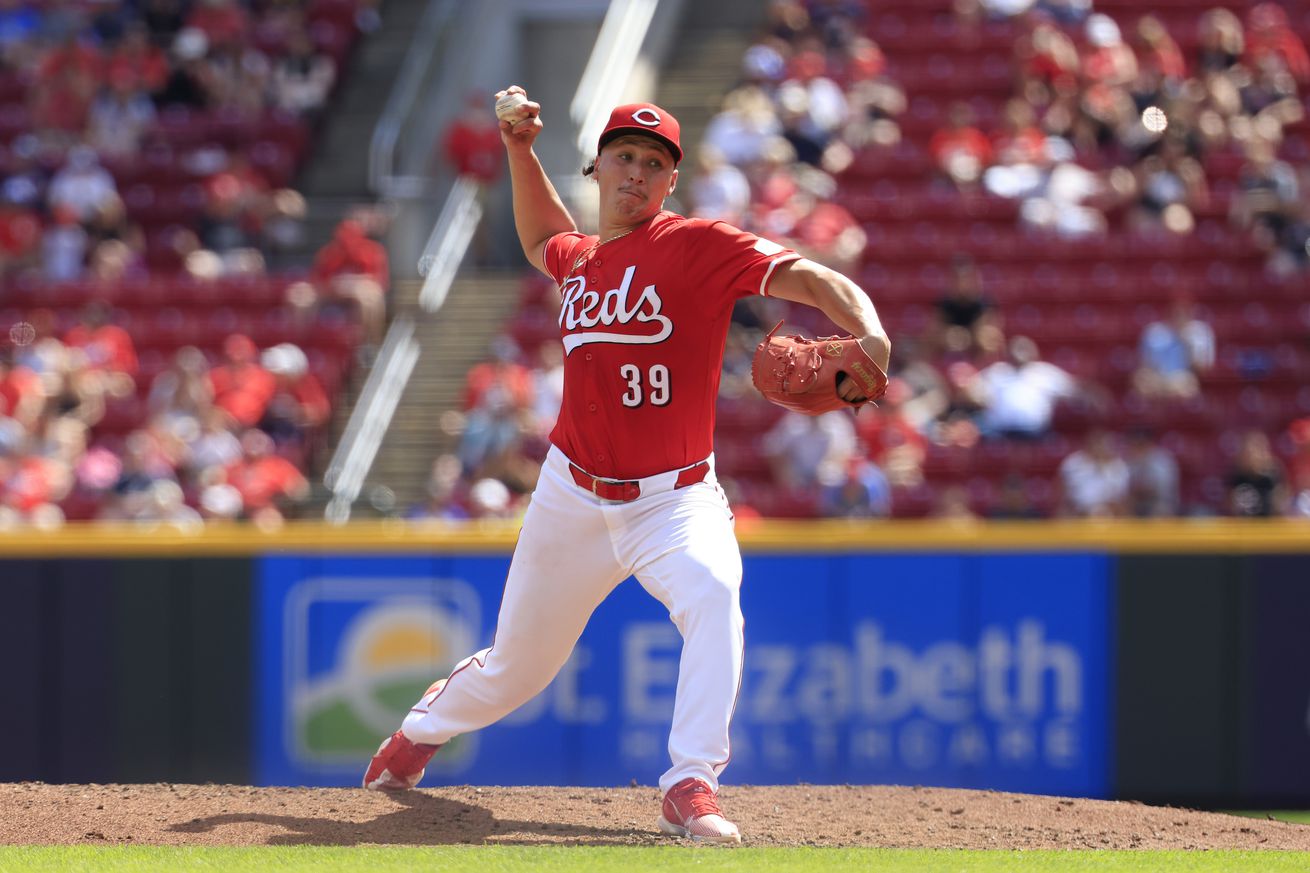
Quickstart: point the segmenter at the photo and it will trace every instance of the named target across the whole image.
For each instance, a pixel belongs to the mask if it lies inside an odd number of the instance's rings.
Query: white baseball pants
[[[492,646],[458,663],[442,690],[424,696],[405,719],[401,729],[412,741],[439,744],[494,723],[543,690],[566,662],[593,611],[617,585],[631,574],[666,607],[683,638],[669,751],[673,766],[659,780],[662,792],[689,776],[702,779],[717,791],[718,777],[729,760],[729,727],[742,675],[744,639],[739,597],[742,569],[729,506],[714,476],[712,457],[705,481],[674,490],[677,470],[641,480],[641,496],[627,504],[603,501],[573,482],[564,453],[552,446],[527,511],[510,567]]]

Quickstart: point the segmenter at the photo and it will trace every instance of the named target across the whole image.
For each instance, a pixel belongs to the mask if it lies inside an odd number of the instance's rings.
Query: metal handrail
[[[438,43],[442,32],[458,5],[457,0],[429,0],[391,92],[371,138],[369,156],[369,186],[376,194],[385,195],[395,175],[396,149],[403,126],[411,115],[433,59],[438,53],[433,49]]]
[[[444,301],[463,257],[482,217],[482,208],[478,199],[479,183],[471,177],[461,175],[454,183],[418,263],[418,270],[424,281],[419,294],[419,302],[425,312],[436,312]]]
[[[613,106],[617,103],[635,68],[641,47],[658,4],[658,0],[612,0],[574,97],[570,105],[570,117],[578,128],[578,151],[584,159],[594,156],[595,144]]]
[[[401,315],[392,321],[358,401],[355,406],[341,439],[324,475],[324,484],[334,493],[325,513],[326,520],[340,523],[348,520],[351,505],[358,498],[364,479],[372,465],[384,434],[419,356],[420,349],[414,337],[415,325],[412,317]]]

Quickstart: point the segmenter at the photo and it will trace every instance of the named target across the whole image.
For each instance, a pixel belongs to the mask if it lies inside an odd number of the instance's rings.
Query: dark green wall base
[[[0,720],[0,781],[95,782],[209,781],[243,783],[250,779],[252,561],[240,559],[43,560],[0,562],[0,698],[7,702]]]

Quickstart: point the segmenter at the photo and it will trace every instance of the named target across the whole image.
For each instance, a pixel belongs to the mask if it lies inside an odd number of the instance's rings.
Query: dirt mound
[[[0,785],[0,844],[429,845],[464,843],[638,845],[663,843],[655,828],[660,796],[656,788],[463,787],[424,789],[392,797],[356,789],[261,788],[213,785],[58,785],[21,783]],[[804,786],[727,786],[720,794],[726,813],[740,825],[746,844],[1014,849],[1073,848],[1142,849],[1274,849],[1310,851],[1310,826],[1129,803],[936,788]]]

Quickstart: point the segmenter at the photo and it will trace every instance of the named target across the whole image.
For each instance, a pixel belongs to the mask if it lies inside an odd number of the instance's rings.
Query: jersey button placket
[[[593,402],[588,404],[588,408],[590,412],[595,413],[598,408],[596,403]]]

